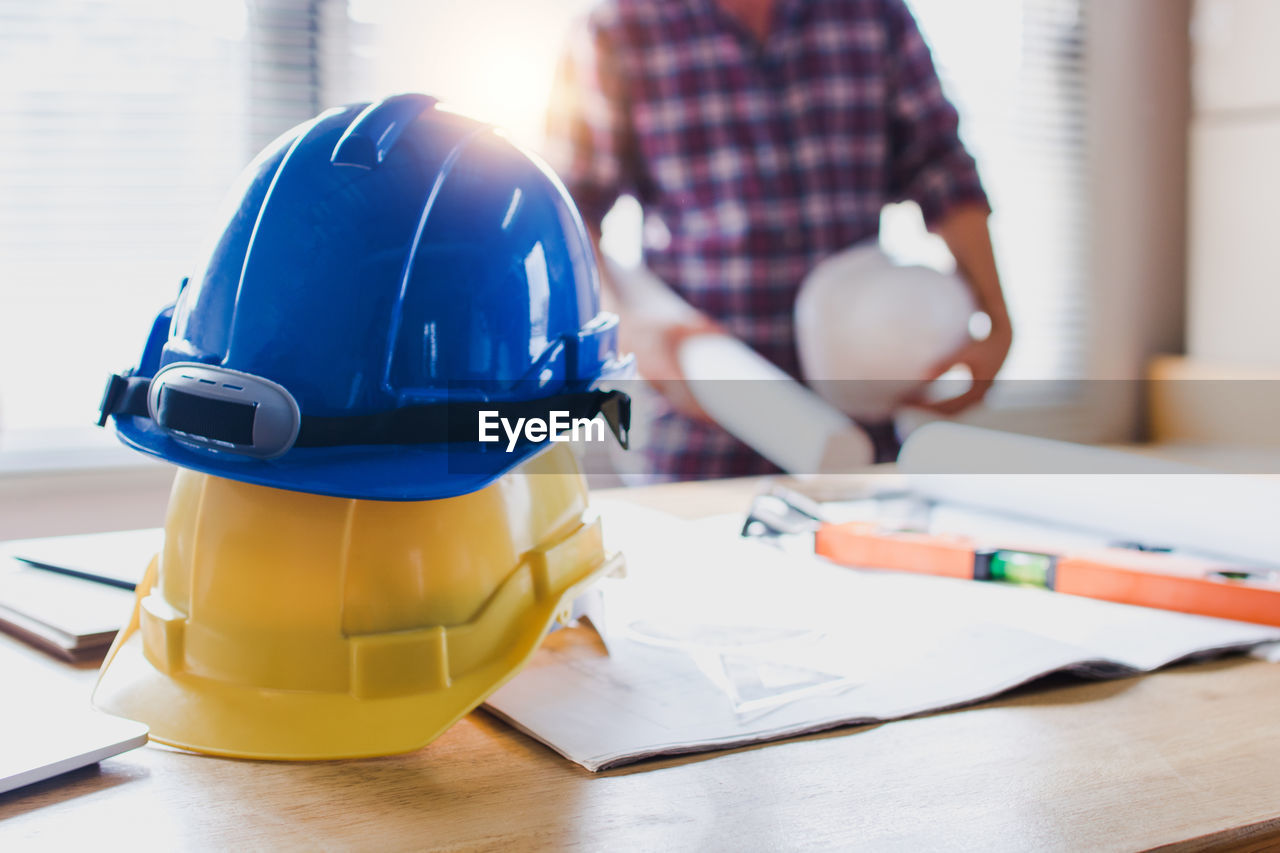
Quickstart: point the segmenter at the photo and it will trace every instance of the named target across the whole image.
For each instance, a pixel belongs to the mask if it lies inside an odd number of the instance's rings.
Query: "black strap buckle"
[[[606,394],[597,406],[599,410],[619,444],[624,450],[629,448],[629,431],[631,419],[631,399],[628,394],[615,390],[602,393]]]
[[[100,416],[97,422],[97,426],[101,427],[105,426],[108,417],[116,413],[128,387],[127,378],[114,373],[107,380],[100,406]]]
[[[107,418],[111,416],[127,415],[142,417],[149,417],[148,396],[152,379],[145,377],[139,377],[128,374],[113,374],[108,379],[100,406],[100,416],[97,422],[98,427],[105,426]]]

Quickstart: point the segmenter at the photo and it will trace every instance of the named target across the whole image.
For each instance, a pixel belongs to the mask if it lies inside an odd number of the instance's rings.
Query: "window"
[[[155,313],[172,298],[194,259],[223,193],[242,167],[267,140],[320,109],[318,26],[322,4],[277,0],[246,5],[242,0],[166,3],[149,0],[0,0],[0,440],[6,449],[31,443],[82,443],[108,373],[135,363]]]
[[[986,0],[979,15],[972,4],[943,0],[907,0],[931,48],[949,97],[961,112],[961,136],[976,159],[993,207],[991,226],[994,246],[1016,332],[1015,345],[1001,375],[1007,378],[1049,380],[1083,377],[1089,306],[1084,285],[1087,272],[1084,43],[1084,0]],[[891,254],[945,268],[951,261],[940,239],[927,234],[914,203],[887,208],[882,220],[882,239]]]
[[[458,4],[339,0],[213,0],[177,3],[143,0],[0,0],[0,448],[108,442],[89,428],[107,373],[135,364],[154,314],[173,297],[194,262],[224,192],[244,164],[273,137],[328,106],[410,89],[437,92],[477,115],[510,127],[521,141],[538,145],[545,102],[565,23],[584,8],[582,0],[536,4],[496,0]]]
[[[386,0],[220,0],[183,3],[136,0],[0,0],[0,450],[22,446],[33,437],[44,443],[110,442],[89,427],[107,373],[135,363],[154,313],[171,299],[195,260],[220,198],[241,167],[272,137],[330,105],[413,89],[439,94],[473,115],[507,126],[516,140],[538,147],[550,83],[568,22],[592,0],[477,0],[464,4]],[[1079,375],[1088,308],[1080,287],[1084,267],[1083,182],[1082,0],[985,0],[981,14],[955,0],[909,0],[930,42],[992,196],[997,250],[1019,334],[1007,373],[1041,378]],[[885,213],[885,239],[891,250],[908,258],[937,259],[940,253],[904,205]],[[627,252],[627,227],[609,236]]]

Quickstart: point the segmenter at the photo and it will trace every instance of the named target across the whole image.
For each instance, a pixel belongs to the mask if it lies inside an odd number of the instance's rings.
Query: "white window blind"
[[[240,169],[262,145],[293,124],[315,114],[323,102],[324,20],[331,3],[303,0],[206,0],[196,3],[149,0],[0,0],[0,448],[35,435],[75,434],[91,421],[107,373],[135,364],[155,312],[175,295],[180,279],[190,271],[222,194]]]
[[[1091,306],[1085,285],[1088,260],[1085,99],[1085,0],[984,0],[980,3],[945,0],[907,0],[934,54],[946,91],[960,113],[962,138],[976,159],[993,208],[991,226],[996,255],[1015,328],[1015,345],[1001,375],[1005,378],[1047,380],[1083,377]],[[882,220],[882,239],[893,255],[944,267],[951,261],[939,239],[926,233],[914,204],[889,207]],[[1052,390],[1041,382],[1039,391]]]

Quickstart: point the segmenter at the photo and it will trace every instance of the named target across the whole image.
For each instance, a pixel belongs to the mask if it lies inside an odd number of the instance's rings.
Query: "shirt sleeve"
[[[926,224],[932,226],[961,204],[974,203],[989,207],[974,161],[961,142],[958,133],[959,115],[944,94],[927,45],[903,0],[887,0],[888,45],[889,177],[889,195],[898,200],[913,200],[920,206]]]
[[[628,108],[614,37],[610,32],[610,13],[607,5],[598,7],[591,16],[575,27],[559,63],[548,111],[546,153],[551,164],[564,182],[587,224],[597,227],[618,198],[634,188],[634,148]]]

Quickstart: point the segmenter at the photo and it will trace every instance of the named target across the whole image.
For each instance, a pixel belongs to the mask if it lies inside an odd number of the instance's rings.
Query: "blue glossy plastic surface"
[[[615,316],[599,313],[597,276],[592,250],[579,217],[562,186],[545,166],[487,126],[438,108],[427,96],[408,95],[329,111],[278,139],[241,175],[214,249],[172,305],[171,325],[162,311],[136,374],[147,376],[175,360],[209,363],[265,377],[289,389],[306,415],[363,414],[445,399],[517,399],[585,389],[618,368]],[[542,448],[532,446],[510,454],[495,444],[471,447],[432,445],[295,449],[276,460],[255,460],[180,444],[145,418],[118,417],[117,432],[127,444],[185,467],[268,486],[365,499],[418,500],[451,496],[479,489]]]

